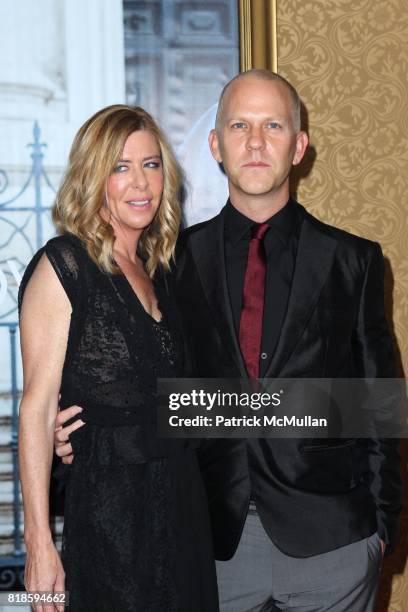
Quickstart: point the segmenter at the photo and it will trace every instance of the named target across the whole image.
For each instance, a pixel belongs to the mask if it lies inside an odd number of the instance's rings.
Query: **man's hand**
[[[380,540],[382,555],[384,558],[385,548],[386,550],[386,545],[385,540],[384,542],[381,538]]]
[[[70,434],[81,427],[86,424],[80,419],[78,419],[65,427],[63,426],[66,422],[82,412],[82,408],[75,405],[60,411],[57,415],[55,423],[54,440],[54,449],[57,456],[61,457],[64,464],[71,464],[74,458],[72,446],[69,441]]]

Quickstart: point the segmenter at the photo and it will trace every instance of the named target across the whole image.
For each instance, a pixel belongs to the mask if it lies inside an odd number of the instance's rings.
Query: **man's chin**
[[[240,189],[242,193],[247,194],[245,195],[253,197],[260,196],[265,196],[275,191],[276,187],[272,182],[267,184],[263,183],[262,184],[258,183],[247,183],[240,185]]]

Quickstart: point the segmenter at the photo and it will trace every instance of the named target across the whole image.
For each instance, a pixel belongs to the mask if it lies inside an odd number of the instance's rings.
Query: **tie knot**
[[[261,223],[253,226],[251,230],[252,234],[252,239],[260,240],[264,240],[263,239],[266,233],[270,226],[266,223]]]

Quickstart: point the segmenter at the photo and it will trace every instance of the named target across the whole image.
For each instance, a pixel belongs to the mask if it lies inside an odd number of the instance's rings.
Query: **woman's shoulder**
[[[78,278],[88,259],[86,248],[80,239],[71,234],[63,234],[50,239],[45,245],[44,250],[53,267],[57,269],[63,275],[67,274],[71,277]]]
[[[73,306],[77,302],[83,286],[85,286],[84,276],[88,257],[85,249],[80,240],[76,237],[70,234],[64,234],[51,239],[35,254],[25,270],[19,290],[19,307],[21,307],[23,296],[29,281],[35,272],[40,261],[43,255],[45,255],[61,283],[70,301]]]
[[[44,249],[46,251],[56,252],[62,255],[68,254],[72,256],[80,257],[82,252],[86,249],[82,241],[77,237],[69,233],[65,233],[52,238],[45,244]]]

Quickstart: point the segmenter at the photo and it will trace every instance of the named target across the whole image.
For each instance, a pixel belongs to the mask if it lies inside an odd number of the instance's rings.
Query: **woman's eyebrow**
[[[161,155],[157,154],[153,155],[145,157],[144,157],[142,161],[146,161],[152,159],[161,159]]]
[[[142,161],[146,161],[152,159],[161,159],[161,155],[157,154],[153,154],[155,155],[150,155],[143,158],[142,157]],[[132,160],[126,159],[122,159],[118,160],[118,163],[132,163]]]

